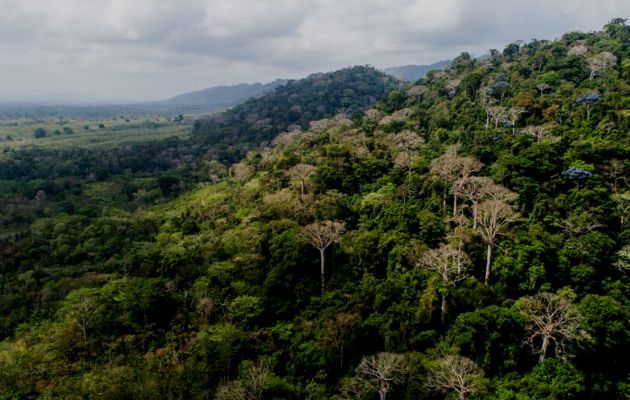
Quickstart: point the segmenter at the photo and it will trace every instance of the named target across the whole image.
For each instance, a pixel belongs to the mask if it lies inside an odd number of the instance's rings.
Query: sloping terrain
[[[26,229],[1,239],[0,311],[4,341],[0,345],[0,395],[7,398],[262,399],[624,399],[630,395],[630,304],[629,297],[630,241],[630,135],[630,26],[616,19],[596,33],[568,33],[558,40],[513,44],[481,61],[462,53],[449,68],[379,97],[388,81],[360,67],[285,85],[275,92],[232,109],[221,118],[198,121],[191,142],[175,141],[158,153],[160,161],[178,160],[166,174],[145,168],[142,176],[129,172],[114,179],[81,176],[85,165],[53,187],[21,195],[25,181],[7,179],[2,201],[12,207],[1,215]],[[207,156],[218,146],[234,150],[237,162],[226,166]],[[46,182],[28,180],[31,190]]]

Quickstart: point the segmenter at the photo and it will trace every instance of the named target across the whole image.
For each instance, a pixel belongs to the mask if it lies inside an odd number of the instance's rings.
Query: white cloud
[[[356,64],[387,66],[409,63],[427,63],[456,56],[463,50],[479,54],[492,47],[499,48],[516,39],[555,38],[569,30],[598,30],[610,18],[630,16],[630,2],[626,0],[589,1],[583,0],[222,0],[0,0],[0,95],[1,99],[34,98],[44,95],[108,100],[158,98],[210,85],[303,76],[308,73]]]

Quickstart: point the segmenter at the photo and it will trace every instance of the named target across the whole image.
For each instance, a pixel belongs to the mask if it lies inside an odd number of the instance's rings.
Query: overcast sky
[[[302,77],[312,72],[328,71],[351,65],[366,64],[382,67],[410,64],[422,64],[455,57],[463,51],[478,55],[516,40],[553,39],[568,31],[597,31],[613,17],[630,17],[630,0],[0,0],[0,101],[48,100],[77,101],[133,101],[165,98],[184,92],[217,85]]]

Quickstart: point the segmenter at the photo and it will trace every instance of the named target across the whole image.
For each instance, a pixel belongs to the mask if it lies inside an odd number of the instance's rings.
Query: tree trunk
[[[466,391],[463,390],[459,392],[459,400],[466,400],[468,395]]]
[[[446,295],[444,294],[442,295],[441,306],[441,321],[443,325],[446,323],[446,316],[447,308]]]
[[[490,280],[491,270],[491,262],[492,248],[492,244],[489,243],[487,247],[487,258],[486,262],[485,281],[485,285],[488,285]]]
[[[473,202],[473,229],[476,230],[477,228],[477,209],[478,205],[477,202]]]
[[[343,370],[343,358],[344,350],[344,346],[342,345],[340,349],[340,370]]]
[[[453,190],[453,216],[454,218],[457,214],[457,193],[456,195],[455,190]]]
[[[325,249],[320,249],[320,260],[321,280],[321,289],[323,295],[325,288]]]
[[[383,388],[382,387],[379,391],[380,400],[386,400],[387,390]]]
[[[546,335],[543,339],[543,342],[541,348],[541,353],[539,357],[539,363],[542,363],[545,359],[548,350],[549,344],[549,339]]]
[[[301,195],[304,196],[304,180],[300,180],[301,184]]]
[[[486,117],[485,130],[487,131],[489,127],[489,124],[490,116],[488,112],[486,112]]]

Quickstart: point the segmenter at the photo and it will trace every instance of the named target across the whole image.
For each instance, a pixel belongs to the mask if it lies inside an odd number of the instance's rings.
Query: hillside
[[[0,398],[199,399],[495,399],[624,399],[630,397],[630,181],[630,26],[618,18],[596,33],[567,33],[558,40],[510,44],[480,61],[463,52],[445,71],[435,71],[407,87],[391,90],[390,80],[371,69],[357,67],[293,82],[230,110],[219,118],[198,120],[190,139],[171,139],[167,147],[154,142],[155,150],[126,146],[111,154],[98,152],[102,176],[88,176],[90,158],[72,148],[46,160],[60,176],[28,176],[28,167],[44,149],[2,152],[0,167],[22,162],[21,174],[1,180],[3,234],[0,240]],[[215,157],[238,161],[228,165],[219,163]]]
[[[222,160],[235,161],[244,154],[244,151],[270,141],[280,133],[288,130],[307,129],[310,122],[342,113],[351,118],[372,106],[388,92],[400,85],[394,79],[370,67],[357,66],[329,73],[319,73],[300,80],[293,80],[265,95],[238,105],[223,113],[200,119],[196,122],[194,132],[200,140],[214,144],[214,151],[223,152],[217,156]]]
[[[243,102],[253,97],[257,97],[273,91],[278,87],[286,83],[287,80],[278,79],[266,84],[257,83],[253,84],[241,84],[229,86],[218,86],[198,91],[182,94],[163,101],[154,103],[155,106],[160,106],[169,107],[186,112],[208,112],[222,110]]]
[[[278,79],[266,84],[257,83],[253,84],[242,84],[227,86],[223,85],[178,95],[166,100],[128,104],[90,104],[92,105],[42,103],[4,104],[0,103],[0,118],[19,118],[28,117],[32,118],[41,117],[62,116],[89,119],[110,118],[124,115],[143,116],[159,114],[168,115],[186,114],[199,115],[221,111],[252,98],[271,92],[288,81]]]
[[[450,65],[450,61],[441,61],[428,65],[416,65],[416,64],[386,68],[383,71],[388,74],[393,76],[399,79],[412,82],[422,78],[425,78],[427,73],[432,70],[442,70],[446,68]]]

